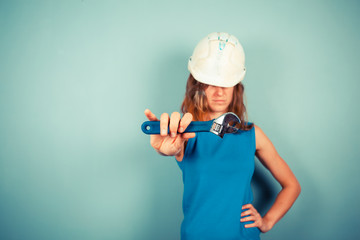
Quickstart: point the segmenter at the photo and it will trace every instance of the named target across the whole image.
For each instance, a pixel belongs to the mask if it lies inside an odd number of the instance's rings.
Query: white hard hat
[[[243,80],[246,72],[245,63],[245,56],[243,48],[236,37],[227,33],[221,32],[215,32],[210,34],[199,42],[188,62],[188,68],[190,72],[197,81],[210,85],[225,87],[230,87],[234,86]]]

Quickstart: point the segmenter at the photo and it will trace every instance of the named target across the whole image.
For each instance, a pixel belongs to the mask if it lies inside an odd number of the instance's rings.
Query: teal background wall
[[[359,206],[359,114],[360,5],[358,1],[120,1],[2,1],[0,3],[0,239],[127,239],[131,240],[154,239],[179,239],[182,216],[182,175],[174,159],[160,156],[149,146],[149,138],[141,133],[140,126],[146,119],[143,112],[147,107],[159,116],[163,112],[178,111],[184,94],[187,75],[187,60],[198,41],[210,32],[225,31],[237,36],[245,49],[247,73],[244,81],[249,119],[261,127],[290,166],[302,185],[301,195],[289,213],[269,232],[262,235],[262,239],[354,239],[360,235]],[[256,201],[263,211],[267,210],[280,187],[262,165],[257,166],[257,177],[262,180],[253,184]]]

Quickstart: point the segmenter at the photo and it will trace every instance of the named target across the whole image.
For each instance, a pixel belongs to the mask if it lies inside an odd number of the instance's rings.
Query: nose
[[[219,96],[222,96],[224,93],[224,89],[221,87],[215,87],[215,94]]]

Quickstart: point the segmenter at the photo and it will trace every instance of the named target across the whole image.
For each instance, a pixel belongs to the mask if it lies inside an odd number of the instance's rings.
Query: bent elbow
[[[298,197],[300,195],[302,188],[301,190],[301,186],[299,182],[297,180],[297,182],[294,187],[295,191]]]
[[[297,191],[298,196],[299,196],[301,192],[301,187],[299,183]]]
[[[283,189],[285,188],[292,192],[292,193],[296,198],[300,195],[302,188],[301,190],[301,186],[300,183],[296,180],[292,182],[284,186],[283,185]]]

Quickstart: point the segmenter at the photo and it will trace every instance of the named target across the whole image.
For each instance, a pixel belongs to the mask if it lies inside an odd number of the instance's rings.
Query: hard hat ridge
[[[195,48],[192,55],[189,59],[188,68],[191,73],[197,81],[210,85],[225,87],[231,87],[243,80],[246,70],[244,65],[245,63],[245,57],[243,49],[237,38],[234,36],[224,32],[215,32],[210,34],[199,42]]]

